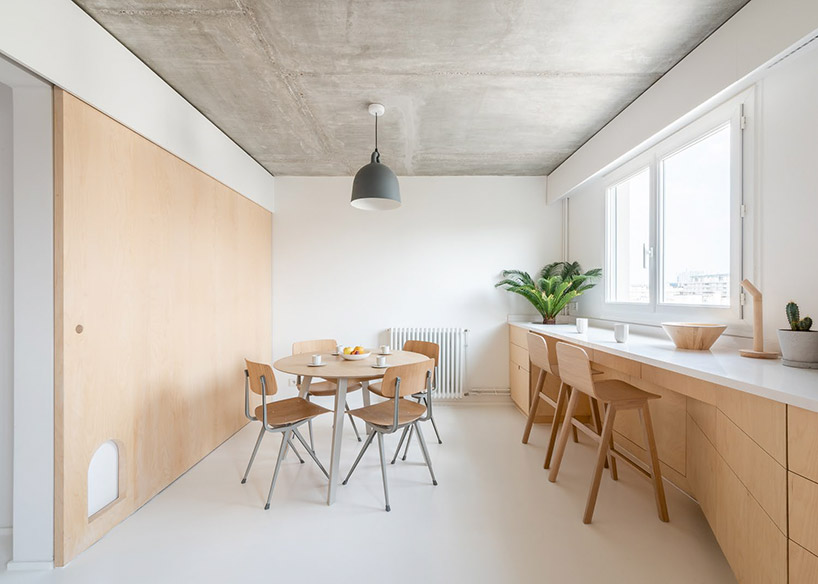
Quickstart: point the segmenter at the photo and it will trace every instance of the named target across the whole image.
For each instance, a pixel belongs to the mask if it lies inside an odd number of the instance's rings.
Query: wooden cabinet
[[[818,582],[818,413],[805,410],[598,350],[587,350],[595,368],[662,397],[650,404],[663,476],[697,499],[739,583],[786,583],[797,584]],[[638,418],[623,414],[617,418],[614,436],[619,447],[645,460]],[[526,330],[511,326],[512,367],[522,359]],[[517,380],[511,379],[519,400],[528,399],[524,389],[536,380],[536,369],[531,365],[526,387],[525,371],[520,367]],[[552,352],[559,339],[542,332]]]

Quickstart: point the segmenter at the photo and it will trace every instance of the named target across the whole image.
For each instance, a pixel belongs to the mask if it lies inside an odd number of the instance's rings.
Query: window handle
[[[643,269],[648,269],[648,258],[651,258],[653,255],[653,247],[648,247],[647,244],[643,243]]]

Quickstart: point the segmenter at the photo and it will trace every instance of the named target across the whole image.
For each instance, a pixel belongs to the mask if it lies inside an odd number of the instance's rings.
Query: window
[[[649,304],[649,272],[647,261],[650,238],[649,230],[650,204],[650,168],[645,168],[630,177],[610,187],[607,191],[608,206],[609,262],[608,296],[611,301]]]
[[[661,286],[661,299],[663,303],[730,307],[730,265],[731,159],[730,126],[729,122],[700,139],[661,159],[659,163],[660,179],[662,255],[661,260],[662,279]]]
[[[742,278],[743,223],[744,203],[742,199],[743,107],[744,95],[692,123],[609,175],[606,190],[606,300],[609,315],[620,318],[633,314],[636,320],[655,321],[707,317],[736,321],[742,317],[739,299],[739,283]]]

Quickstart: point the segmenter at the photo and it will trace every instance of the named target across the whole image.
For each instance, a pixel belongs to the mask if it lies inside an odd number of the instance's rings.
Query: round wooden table
[[[346,401],[347,388],[350,380],[362,382],[363,388],[363,402],[365,406],[370,405],[370,396],[367,387],[368,382],[383,377],[387,369],[374,367],[378,353],[373,350],[368,358],[360,360],[350,361],[331,354],[321,354],[324,366],[310,366],[312,354],[308,353],[289,356],[276,361],[272,366],[277,370],[285,373],[302,376],[299,397],[306,397],[313,376],[337,381],[338,390],[335,395],[331,456],[327,505],[333,504],[340,475],[339,469],[342,431],[345,417],[344,405]],[[405,351],[394,351],[385,357],[389,366],[411,364],[424,361],[429,358],[422,354]]]

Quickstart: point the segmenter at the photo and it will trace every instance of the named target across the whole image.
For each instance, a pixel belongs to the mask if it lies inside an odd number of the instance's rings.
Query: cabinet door
[[[515,404],[525,413],[529,411],[529,372],[516,363],[510,361],[510,383],[511,397]]]

